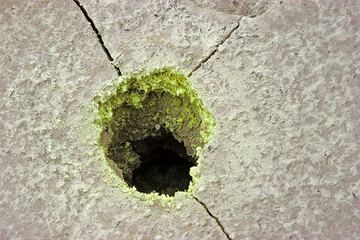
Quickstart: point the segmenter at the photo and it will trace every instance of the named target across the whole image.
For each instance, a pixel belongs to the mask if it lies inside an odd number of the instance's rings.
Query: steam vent
[[[190,168],[196,165],[199,151],[209,139],[215,124],[214,119],[191,87],[186,77],[169,68],[155,70],[148,74],[129,77],[120,83],[111,94],[104,98],[99,104],[100,118],[99,123],[103,130],[100,137],[100,143],[103,148],[109,163],[130,188],[134,186],[138,191],[145,193],[155,192],[172,196],[177,191],[186,191],[191,181]]]
[[[51,0],[0,0],[0,240],[243,240],[313,240],[360,240],[360,0]]]

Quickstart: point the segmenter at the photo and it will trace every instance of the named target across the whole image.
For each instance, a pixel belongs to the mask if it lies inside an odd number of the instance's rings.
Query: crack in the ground
[[[100,44],[101,44],[102,48],[105,53],[111,64],[115,69],[116,70],[118,75],[121,76],[122,74],[119,67],[116,66],[113,62],[114,60],[109,51],[106,47],[103,40],[102,41],[102,36],[101,36],[99,31],[95,25],[95,24],[88,14],[84,7],[82,6],[78,0],[73,0],[77,6],[78,6],[88,22],[90,23],[91,27],[96,35]]]
[[[200,201],[198,198],[193,195],[192,195],[195,200],[204,207],[204,208],[210,217],[212,217],[217,223],[221,229],[222,231],[226,236],[228,240],[232,240],[229,235],[226,231],[224,227],[220,221],[219,218],[212,214],[204,202]]]
[[[218,52],[220,46],[224,44],[231,36],[234,32],[234,31],[238,29],[240,25],[240,23],[241,17],[237,22],[236,26],[231,29],[219,43],[215,45],[215,47],[205,58],[201,60],[199,64],[195,66],[193,70],[188,74],[188,77],[192,76],[192,74],[196,71],[204,64],[211,59],[212,56],[217,52]]]

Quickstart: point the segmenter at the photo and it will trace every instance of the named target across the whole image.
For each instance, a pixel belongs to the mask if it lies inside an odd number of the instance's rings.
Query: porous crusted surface
[[[108,0],[106,1],[86,0],[81,2],[86,9],[89,15],[96,24],[98,29],[109,49],[114,54],[115,63],[125,72],[130,72],[136,70],[149,69],[164,66],[174,66],[181,69],[186,73],[191,71],[201,60],[207,56],[212,49],[230,30],[236,26],[239,16],[226,14],[212,9],[202,7],[189,0],[161,0],[151,1],[147,0],[125,1]]]
[[[171,204],[130,197],[130,193],[124,193],[118,186],[117,182],[104,173],[106,167],[103,154],[97,144],[100,131],[93,122],[97,115],[98,111],[92,99],[107,87],[121,80],[116,80],[116,72],[107,59],[88,23],[73,1],[6,1],[1,3],[0,11],[1,51],[0,66],[0,117],[0,239],[202,239],[207,238],[224,239],[223,234],[215,222],[195,200],[186,195],[177,195]]]
[[[256,18],[242,18],[239,27],[212,58],[190,78],[219,123],[213,140],[208,147],[196,194],[220,220],[233,239],[358,239],[360,226],[360,65],[360,7],[358,1],[278,1],[264,14]]]
[[[126,74],[138,69],[174,65],[189,73],[202,59],[206,61],[190,78],[196,90],[215,117],[217,124],[213,139],[204,152],[198,184],[193,186],[195,195],[219,220],[231,239],[357,239],[360,226],[360,143],[360,84],[359,62],[360,10],[358,1],[277,1],[266,7],[266,11],[254,13],[254,19],[246,13],[237,29],[227,38],[242,13],[240,9],[230,12],[218,0],[204,8],[201,4],[205,1],[108,1],[82,1],[89,14],[93,19],[121,70]],[[0,168],[0,239],[227,239],[215,221],[190,195],[178,194],[172,204],[150,198],[145,201],[132,192],[126,193],[118,187],[121,182],[108,173],[103,154],[96,144],[100,131],[92,122],[97,115],[97,107],[92,104],[92,98],[119,80],[115,79],[116,72],[109,63],[88,23],[77,6],[71,1],[3,1],[0,8],[1,52],[0,65]],[[216,44],[226,40],[208,60],[206,58]]]
[[[226,1],[222,0],[214,0],[210,1],[206,0],[188,0],[200,7],[205,8],[213,10],[224,13],[242,16],[251,17],[255,17],[262,14],[268,10],[273,3],[275,1],[273,0],[230,0]]]

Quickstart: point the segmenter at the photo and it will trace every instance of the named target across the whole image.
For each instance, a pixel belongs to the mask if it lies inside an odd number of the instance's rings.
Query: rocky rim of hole
[[[110,165],[118,177],[124,180],[129,188],[135,186],[138,191],[148,193],[152,191],[162,194],[172,195],[177,191],[186,191],[191,177],[187,170],[195,165],[201,150],[210,139],[215,125],[215,121],[212,115],[206,108],[186,77],[172,68],[163,68],[151,71],[134,74],[126,78],[121,78],[121,82],[114,86],[112,90],[104,95],[97,98],[99,109],[99,117],[96,122],[101,127],[102,132],[99,138],[99,142]],[[167,166],[171,173],[165,173],[159,177],[161,167]],[[154,185],[143,184],[150,179]],[[162,186],[155,186],[157,182]]]

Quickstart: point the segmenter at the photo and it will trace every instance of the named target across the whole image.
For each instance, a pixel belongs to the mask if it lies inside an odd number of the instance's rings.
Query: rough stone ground
[[[16,1],[4,0],[0,7],[0,99],[0,167],[0,239],[228,239],[217,222],[220,222],[230,239],[360,239],[360,1],[354,1],[225,1],[164,1],[79,1],[96,26],[116,66],[125,76],[133,71],[167,65],[174,66],[191,75],[190,80],[217,120],[214,137],[205,150],[201,162],[201,176],[195,191],[196,200],[189,194],[176,194],[173,206],[140,200],[125,193],[104,173],[103,156],[95,144],[99,131],[92,122],[97,113],[92,98],[114,83],[118,74],[101,47],[94,31],[78,6],[72,1]],[[208,211],[199,202],[204,204]]]

